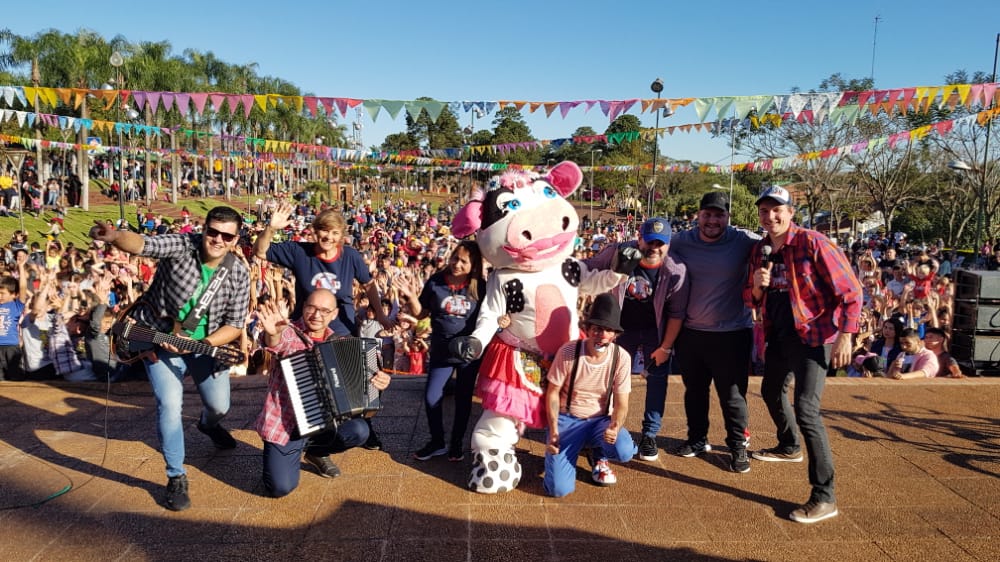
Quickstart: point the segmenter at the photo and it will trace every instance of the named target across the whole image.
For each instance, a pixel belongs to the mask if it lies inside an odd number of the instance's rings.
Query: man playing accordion
[[[263,479],[266,490],[272,497],[282,497],[292,492],[298,485],[301,460],[313,466],[322,477],[333,478],[341,474],[340,470],[328,456],[363,444],[368,439],[369,427],[363,418],[347,419],[338,425],[303,438],[298,429],[289,390],[282,370],[277,363],[283,358],[327,340],[334,332],[327,326],[338,313],[336,296],[328,289],[317,289],[304,301],[302,319],[290,322],[282,316],[277,303],[270,301],[261,305],[257,314],[263,330],[263,343],[274,357],[264,406],[254,426],[264,442],[263,457]],[[372,386],[381,391],[389,385],[391,377],[379,370],[372,379]]]

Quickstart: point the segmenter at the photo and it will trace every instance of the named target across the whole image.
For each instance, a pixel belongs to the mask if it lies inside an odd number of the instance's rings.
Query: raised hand
[[[276,336],[279,332],[279,327],[286,322],[286,318],[278,304],[273,299],[259,305],[256,312],[257,319],[260,323],[262,329],[267,335]]]
[[[281,202],[272,214],[270,220],[270,226],[276,230],[281,230],[287,227],[290,223],[289,218],[292,212],[293,208],[291,204],[287,202]]]

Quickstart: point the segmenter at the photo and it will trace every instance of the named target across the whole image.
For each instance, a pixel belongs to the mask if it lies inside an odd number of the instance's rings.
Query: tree
[[[521,113],[515,107],[507,106],[497,112],[493,121],[494,128],[491,144],[497,145],[530,142],[535,140]],[[518,149],[497,154],[496,158],[507,162],[519,164],[540,164],[541,152]]]

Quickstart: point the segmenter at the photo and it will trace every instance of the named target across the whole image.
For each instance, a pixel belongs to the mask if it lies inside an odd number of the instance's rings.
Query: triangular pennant
[[[79,109],[83,102],[86,98],[90,90],[84,89],[72,89],[73,99],[73,105],[72,103],[74,109]]]
[[[529,109],[529,113],[533,113],[542,106],[542,102],[529,102],[528,105]]]
[[[542,104],[545,110],[546,117],[551,117],[552,113],[560,106],[559,102],[546,102]]]
[[[243,118],[250,119],[250,112],[253,111],[253,105],[257,100],[257,96],[250,94],[240,94],[240,103],[243,107]],[[236,105],[230,105],[230,111],[236,111]],[[229,103],[232,103],[231,99]]]
[[[165,111],[169,111],[173,109],[174,105],[175,94],[172,92],[162,92],[160,100]]]
[[[958,94],[959,99],[958,103],[965,105],[970,92],[971,87],[970,84],[962,84],[956,86],[956,90]]]
[[[370,119],[374,122],[376,121],[382,107],[382,100],[369,99],[364,101],[362,105],[368,114]]]
[[[311,96],[304,96],[303,98],[304,104],[310,116],[315,117],[319,117],[318,106],[318,98]]]
[[[565,118],[570,110],[578,106],[580,102],[570,101],[564,102],[559,102],[559,106],[560,112],[563,118]]]
[[[151,114],[155,117],[159,106],[160,99],[162,95],[162,92],[147,92],[147,100],[148,102],[147,107]]]
[[[143,91],[133,91],[132,96],[134,100],[139,111],[144,111],[147,100],[147,92]]]
[[[47,88],[40,88],[40,95],[41,97],[49,107],[56,107],[58,104],[58,100],[57,93],[55,89],[46,87]]]
[[[388,113],[394,121],[404,106],[404,102],[400,100],[381,100],[381,105]]]
[[[268,101],[269,95],[254,95],[254,99],[256,104],[262,111],[266,112],[268,109]]]
[[[196,115],[200,116],[204,113],[204,109],[208,98],[208,93],[191,93],[191,99],[194,105],[195,113]]]
[[[237,94],[226,94],[226,100],[231,116],[236,116],[241,100],[241,95]]]
[[[226,98],[225,94],[217,93],[212,93],[208,95],[211,102],[213,110],[218,114],[222,112],[222,105]]]
[[[443,102],[435,100],[427,100],[422,102],[425,110],[427,111],[432,121],[436,123],[446,105],[446,102]]]
[[[990,107],[994,104],[994,100],[996,93],[997,87],[997,83],[988,83],[983,85],[982,97],[983,99],[983,107]]]
[[[696,114],[700,122],[704,122],[711,109],[715,106],[715,102],[717,98],[712,97],[710,98],[698,98],[695,102],[695,108]]]
[[[183,116],[187,115],[190,110],[190,103],[191,95],[188,93],[176,93],[175,101],[175,105],[179,113]]]

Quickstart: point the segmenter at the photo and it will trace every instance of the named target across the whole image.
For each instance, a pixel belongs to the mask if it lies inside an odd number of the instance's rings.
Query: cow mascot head
[[[474,193],[471,201],[457,213],[452,226],[453,235],[461,238],[474,234],[484,257],[492,267],[475,330],[471,336],[456,338],[451,343],[452,353],[468,362],[482,357],[476,393],[482,400],[484,412],[473,433],[472,444],[474,463],[469,485],[475,491],[489,493],[512,490],[522,473],[513,449],[524,427],[545,427],[542,387],[549,363],[561,345],[579,337],[577,303],[580,288],[593,293],[607,291],[624,278],[613,271],[589,271],[583,263],[571,258],[579,222],[578,214],[566,198],[580,186],[583,173],[574,162],[562,162],[544,175],[523,171],[512,171],[492,179],[485,190]]]

